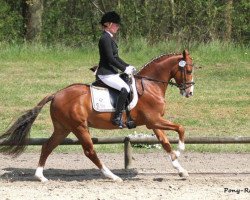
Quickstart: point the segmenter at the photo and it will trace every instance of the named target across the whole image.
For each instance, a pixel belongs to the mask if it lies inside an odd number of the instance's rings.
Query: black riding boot
[[[124,104],[125,105],[128,94],[127,90],[124,88],[122,88],[119,96],[117,100],[116,106],[116,110],[114,114],[114,116],[112,120],[112,122],[114,125],[118,125],[120,127],[118,128],[123,128],[122,116],[122,112],[124,108]]]

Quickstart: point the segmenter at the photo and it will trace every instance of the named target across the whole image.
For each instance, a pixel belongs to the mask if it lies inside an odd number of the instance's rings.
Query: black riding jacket
[[[99,67],[97,71],[96,75],[105,75],[116,74],[118,73],[118,69],[124,72],[127,66],[130,66],[120,58],[119,59],[118,51],[118,47],[116,43],[108,32],[104,31],[101,37],[100,38],[98,46],[99,46],[99,52],[100,56]]]

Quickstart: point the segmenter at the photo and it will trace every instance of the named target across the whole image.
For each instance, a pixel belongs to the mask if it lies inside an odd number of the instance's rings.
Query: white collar
[[[113,36],[113,34],[106,30],[104,31],[107,32],[112,38]]]

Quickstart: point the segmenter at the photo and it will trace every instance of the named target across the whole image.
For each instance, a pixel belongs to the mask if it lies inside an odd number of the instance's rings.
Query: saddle
[[[100,112],[115,112],[115,110],[117,99],[119,95],[119,91],[116,90],[110,87],[105,84],[100,80],[97,80],[90,85],[91,97],[94,110]],[[125,74],[120,74],[121,78],[130,86],[131,92],[128,96],[127,102],[125,106],[126,106],[126,110],[130,111],[132,109],[136,106],[138,100],[138,96],[135,84],[135,80],[133,76],[129,77]]]

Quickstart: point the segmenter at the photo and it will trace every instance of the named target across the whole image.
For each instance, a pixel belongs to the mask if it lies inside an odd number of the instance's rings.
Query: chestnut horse
[[[98,112],[93,109],[91,98],[90,86],[86,84],[74,84],[52,94],[47,96],[36,105],[33,109],[29,110],[20,117],[11,126],[0,138],[0,144],[7,144],[5,145],[0,145],[0,152],[15,156],[19,155],[24,151],[32,124],[45,104],[51,101],[50,109],[50,113],[54,128],[52,136],[43,144],[40,159],[35,174],[36,178],[43,182],[49,180],[43,176],[43,171],[46,160],[52,151],[68,136],[70,132],[73,132],[80,142],[86,156],[100,169],[104,176],[115,181],[122,181],[122,179],[111,172],[99,159],[94,149],[93,144],[89,130],[89,127],[100,129],[116,129],[119,127],[112,125],[111,120],[114,113],[102,112]],[[132,118],[137,126],[146,125],[147,129],[152,129],[165,150],[168,154],[174,168],[178,170],[179,175],[184,178],[188,176],[188,172],[182,167],[178,161],[178,157],[185,147],[184,142],[184,130],[183,126],[171,122],[163,118],[165,111],[165,93],[170,80],[175,78],[175,83],[170,82],[179,88],[181,94],[186,97],[193,96],[193,85],[194,85],[192,73],[193,67],[192,59],[186,49],[180,54],[176,54],[162,55],[154,59],[143,67],[135,76],[137,89],[139,94],[138,104],[130,112]],[[173,151],[170,143],[163,130],[171,130],[176,131],[179,135],[179,143],[177,151]],[[126,119],[126,115],[124,112],[123,116],[124,122]]]

